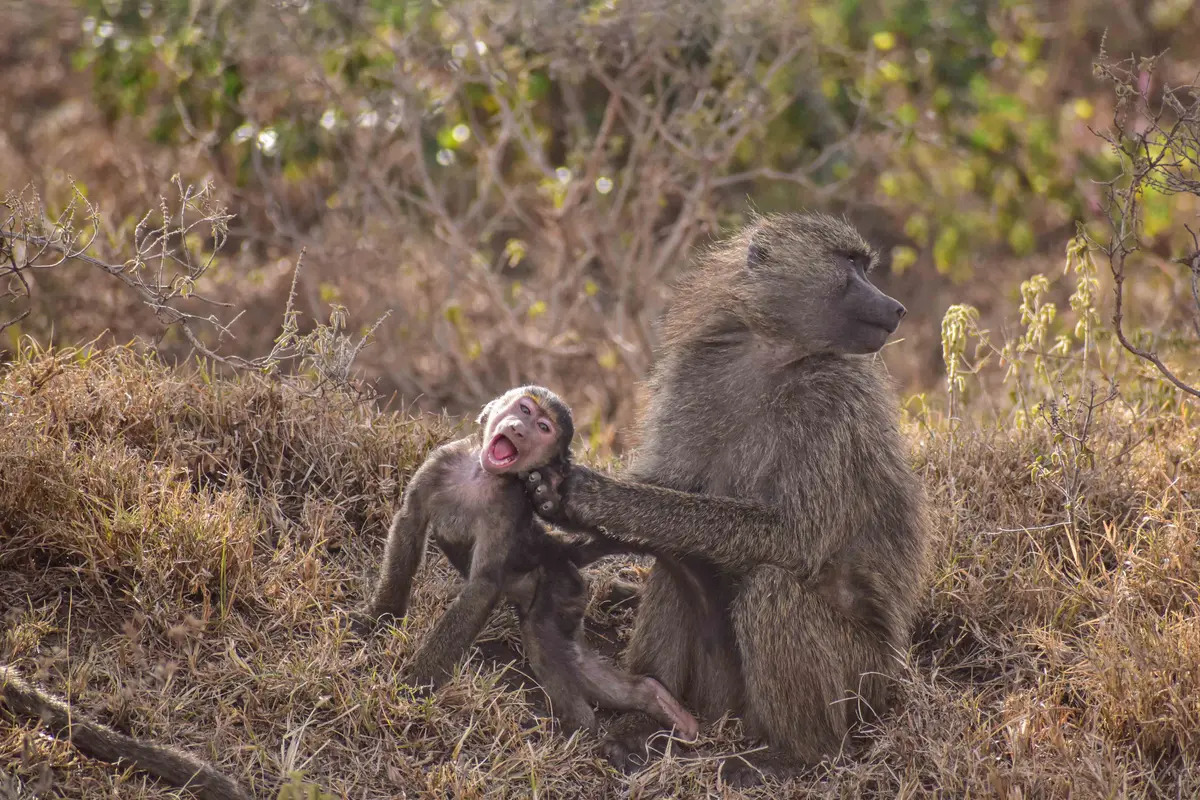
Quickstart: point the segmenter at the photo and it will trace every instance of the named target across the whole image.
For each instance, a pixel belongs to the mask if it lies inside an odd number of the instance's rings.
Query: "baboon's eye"
[[[544,421],[539,421],[538,424],[539,429],[544,433],[550,433],[551,429],[549,425]]]
[[[861,254],[848,254],[844,257],[849,263],[852,269],[861,275],[865,275],[866,270],[869,263],[869,258]]]
[[[531,410],[527,403],[523,402],[519,404],[520,411],[526,415],[531,415]]]

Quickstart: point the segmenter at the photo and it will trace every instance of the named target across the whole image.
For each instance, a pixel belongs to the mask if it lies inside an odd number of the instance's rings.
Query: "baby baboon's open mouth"
[[[497,434],[487,448],[487,456],[492,465],[498,468],[507,467],[516,461],[519,455],[518,449],[508,437],[503,434]]]

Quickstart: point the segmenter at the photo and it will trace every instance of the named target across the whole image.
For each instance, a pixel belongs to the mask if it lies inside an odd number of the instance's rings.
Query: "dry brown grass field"
[[[368,645],[347,633],[344,613],[362,600],[398,490],[429,449],[454,433],[450,419],[377,412],[337,393],[312,396],[259,379],[221,380],[202,369],[172,371],[126,349],[23,353],[0,379],[0,516],[5,536],[0,555],[0,601],[5,613],[0,659],[122,729],[201,753],[264,797],[276,797],[283,779],[297,774],[336,797],[646,797],[735,796],[718,782],[719,756],[744,748],[735,720],[706,727],[696,746],[673,745],[667,758],[627,781],[605,768],[591,740],[553,732],[537,689],[525,678],[513,619],[498,614],[453,682],[427,697],[398,681],[398,669],[445,604],[455,582],[445,561],[434,557],[422,573],[409,619]],[[1031,472],[1031,465],[1060,450],[1048,425],[1016,431],[989,427],[956,431],[911,421],[915,464],[931,495],[938,541],[938,561],[896,710],[835,761],[797,782],[746,792],[747,797],[1194,797],[1200,790],[1200,686],[1197,587],[1200,583],[1200,459],[1194,410],[1168,403],[1153,419],[1113,402],[1097,410],[1089,440],[1096,462],[1076,475]],[[80,757],[68,744],[39,736],[36,724],[0,717],[0,751],[14,796],[157,798],[179,796],[137,773]],[[586,623],[602,647],[617,648],[629,619],[593,605]],[[590,574],[594,591],[621,565],[607,564]]]
[[[560,0],[240,4],[117,0],[0,1],[0,578],[0,662],[115,729],[202,755],[264,800],[416,798],[1200,798],[1200,402],[1131,348],[1160,357],[1186,387],[1200,387],[1200,65],[1200,5],[1171,0],[957,3],[933,0],[564,3]],[[527,667],[511,611],[497,612],[451,682],[432,694],[398,677],[459,581],[444,558],[432,555],[419,575],[410,616],[367,643],[350,633],[346,614],[363,601],[403,486],[430,450],[462,432],[483,400],[526,380],[553,386],[576,409],[578,459],[619,470],[673,281],[699,248],[752,212],[806,207],[846,214],[884,254],[876,282],[910,308],[897,337],[880,353],[896,383],[914,466],[930,495],[936,559],[893,709],[800,779],[737,792],[722,782],[722,759],[753,748],[735,719],[707,721],[697,743],[666,742],[667,756],[628,778],[608,767],[594,738],[560,734]],[[0,799],[192,798],[125,765],[96,761],[0,704]],[[588,637],[605,653],[619,655],[634,614],[599,602],[610,580],[643,572],[645,560],[611,558],[589,569]],[[1192,84],[1159,118],[1166,86]],[[1112,329],[1119,286],[1127,345]],[[1162,63],[1117,60],[1167,50]],[[1115,77],[1098,63],[1134,65]]]

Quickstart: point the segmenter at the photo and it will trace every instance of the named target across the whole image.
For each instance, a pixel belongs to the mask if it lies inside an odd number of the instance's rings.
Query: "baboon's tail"
[[[252,796],[231,779],[203,760],[170,746],[143,742],[120,733],[71,709],[61,698],[42,691],[20,678],[12,668],[0,664],[0,705],[5,705],[15,714],[40,719],[55,737],[69,739],[75,747],[88,756],[108,762],[126,761],[172,785],[186,788],[203,800],[253,800]]]

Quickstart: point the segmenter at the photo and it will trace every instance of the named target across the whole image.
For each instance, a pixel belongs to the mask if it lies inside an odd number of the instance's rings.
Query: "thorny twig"
[[[1089,245],[1106,254],[1113,277],[1115,302],[1112,320],[1117,338],[1126,350],[1154,365],[1174,386],[1194,397],[1200,397],[1200,390],[1179,378],[1154,351],[1132,343],[1124,328],[1125,283],[1129,278],[1127,270],[1130,256],[1142,249],[1139,234],[1142,218],[1142,197],[1148,188],[1166,195],[1187,194],[1200,197],[1200,133],[1200,87],[1195,83],[1181,87],[1162,86],[1157,102],[1151,101],[1151,82],[1157,58],[1109,62],[1103,47],[1094,68],[1097,74],[1113,83],[1117,98],[1112,130],[1098,133],[1121,159],[1122,173],[1104,184],[1107,216],[1112,234],[1103,244],[1088,238]],[[1183,262],[1191,271],[1191,285],[1198,321],[1200,317],[1200,246]],[[1200,320],[1194,325],[1200,334]]]
[[[240,311],[226,322],[215,315],[193,314],[180,306],[185,300],[225,308],[231,305],[198,294],[197,285],[213,264],[225,240],[231,215],[213,201],[211,184],[186,185],[175,175],[179,206],[172,210],[165,199],[160,200],[157,223],[150,211],[137,223],[133,235],[133,256],[122,264],[112,263],[91,254],[102,224],[99,211],[76,186],[63,211],[49,219],[36,192],[30,190],[4,198],[8,214],[0,233],[0,278],[8,277],[7,291],[0,296],[14,302],[25,301],[26,307],[14,317],[0,322],[0,332],[30,316],[34,286],[28,276],[76,261],[92,266],[130,288],[166,328],[177,328],[195,351],[211,361],[236,370],[275,373],[283,363],[295,362],[317,374],[316,390],[328,385],[352,389],[361,396],[368,393],[351,380],[351,365],[386,316],[381,317],[356,343],[344,334],[346,315],[344,307],[335,306],[328,325],[318,325],[308,334],[300,334],[295,289],[303,258],[297,260],[280,335],[267,355],[252,358],[222,353],[203,341],[198,331],[206,326],[216,332],[218,343],[225,337],[235,338],[229,328],[242,316]],[[191,237],[207,231],[209,251],[201,257]]]
[[[1193,248],[1191,253],[1183,258],[1179,259],[1179,262],[1190,269],[1190,283],[1191,291],[1196,310],[1193,316],[1192,324],[1199,338],[1200,336],[1200,237],[1189,225],[1185,227],[1192,239]]]

